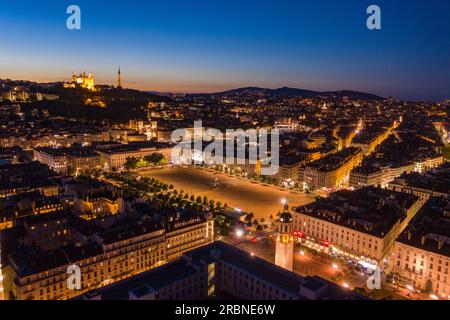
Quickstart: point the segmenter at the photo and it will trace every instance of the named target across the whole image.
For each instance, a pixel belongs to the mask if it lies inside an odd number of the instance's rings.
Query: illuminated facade
[[[447,197],[450,193],[450,164],[446,163],[432,171],[420,174],[416,172],[408,174],[403,174],[388,185],[388,189],[418,196],[422,202],[426,202],[431,197]]]
[[[62,213],[27,218],[24,223],[26,234],[21,241],[39,247],[40,251],[36,254],[31,255],[19,252],[9,257],[2,270],[4,277],[4,289],[6,299],[30,300],[62,300],[69,299],[89,291],[105,286],[141,273],[162,265],[180,256],[185,252],[211,242],[213,238],[213,224],[212,217],[205,219],[192,219],[180,224],[163,227],[150,221],[141,221],[136,224],[122,225],[118,228],[113,228],[99,234],[87,235],[86,220]],[[69,265],[75,265],[79,267],[81,272],[81,290],[68,289],[67,282],[69,275],[67,271]],[[15,232],[11,228],[11,235]],[[69,245],[74,242],[78,245]]]
[[[78,75],[74,72],[72,75],[72,79],[71,83],[64,84],[66,88],[73,88],[77,86],[91,90],[95,90],[94,74],[92,73],[88,73],[84,72],[79,75]]]
[[[432,293],[446,299],[450,298],[450,234],[448,226],[448,217],[450,213],[450,200],[442,197],[435,197],[427,201],[427,202],[396,241],[395,246],[390,258],[391,274],[400,276],[401,285],[408,285],[413,288]]]
[[[399,122],[395,121],[390,126],[380,133],[376,135],[367,137],[368,136],[360,137],[361,139],[355,138],[351,144],[349,144],[353,147],[359,148],[363,151],[364,155],[369,155],[374,151],[377,146],[381,144],[384,140],[386,140],[388,136],[392,133],[394,129],[398,127],[398,123]]]
[[[100,157],[92,148],[58,148],[38,147],[33,150],[33,155],[35,160],[45,164],[52,170],[58,173],[67,173],[71,171],[77,173],[100,168]]]
[[[377,168],[378,169],[365,171],[361,168],[354,169],[350,174],[349,183],[350,187],[357,189],[368,186],[380,186],[385,187],[398,176],[405,172],[409,173],[414,171],[415,166],[413,163],[408,165],[402,166],[394,168],[389,166]]]
[[[128,158],[134,158],[139,159],[143,157],[151,155],[155,153],[159,153],[163,154],[166,159],[170,162],[172,154],[172,148],[164,146],[163,147],[153,146],[140,147],[128,145],[121,145],[105,149],[98,150],[100,157],[101,167],[106,169],[117,168],[121,168],[126,162]]]
[[[76,209],[81,212],[84,219],[88,219],[97,218],[105,216],[115,215],[119,213],[119,202],[123,202],[123,198],[118,197],[114,192],[103,191],[101,192],[83,195],[81,198],[76,197],[74,203]]]
[[[271,263],[223,242],[216,242],[185,253],[174,261],[160,267],[98,290],[93,290],[75,299],[78,300],[139,300],[143,301],[162,300],[203,300],[227,297],[244,300],[346,300],[363,299],[363,297],[336,284],[316,276],[310,277],[303,277],[297,274],[276,266]]]
[[[422,203],[418,197],[376,188],[369,187],[354,191],[342,191],[332,194],[326,199],[320,199],[309,205],[299,207],[292,213],[293,219],[294,234],[302,235],[299,240],[305,245],[327,253],[332,253],[351,258],[358,261],[365,261],[376,265],[386,258],[392,248],[397,237],[404,229],[420,208]],[[391,200],[383,200],[387,198]]]
[[[338,158],[334,159],[334,155],[331,155],[312,163],[304,168],[300,169],[300,179],[303,183],[304,189],[313,190],[323,188],[337,188],[341,185],[345,178],[347,178],[352,170],[354,168],[360,164],[363,158],[362,150],[349,148],[343,150],[353,150],[343,159]]]

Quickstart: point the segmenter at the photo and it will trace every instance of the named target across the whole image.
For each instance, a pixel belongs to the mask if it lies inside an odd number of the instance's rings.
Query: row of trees
[[[270,226],[266,223],[266,219],[262,218],[258,221],[258,220],[254,218],[254,214],[252,213],[250,213],[245,216],[245,221],[247,225],[247,226],[252,227],[250,226],[255,226],[258,231],[260,231],[264,229],[268,229],[269,227]],[[272,215],[271,214],[270,218],[271,222],[274,219]]]
[[[110,172],[104,176],[108,179],[114,180],[121,183],[125,189],[140,195],[151,194],[152,202],[161,208],[167,207],[171,208],[188,209],[199,213],[209,211],[214,214],[215,220],[216,234],[224,236],[228,235],[234,226],[234,222],[218,213],[228,204],[223,204],[219,201],[216,201],[205,196],[202,197],[187,193],[183,189],[179,190],[175,189],[173,185],[166,184],[154,178],[144,177],[135,177],[129,174],[121,174]],[[267,226],[259,226],[261,230]],[[260,222],[264,222],[263,218]]]
[[[186,205],[193,206],[200,210],[204,210],[208,209],[212,211],[219,210],[223,207],[222,203],[219,201],[210,200],[205,196],[197,196],[187,193],[183,190],[177,191],[173,185],[164,183],[154,178],[142,177],[137,178],[133,176],[114,173],[108,173],[106,177],[109,179],[115,180],[123,184],[127,188],[133,190],[141,195],[147,194],[149,193],[153,195],[155,199],[170,205],[175,205],[181,207],[186,207]]]
[[[159,166],[166,165],[168,162],[164,155],[160,153],[153,153],[153,154],[142,157],[142,158],[138,159],[134,157],[128,157],[124,166],[126,170],[130,170],[144,167],[155,166]]]

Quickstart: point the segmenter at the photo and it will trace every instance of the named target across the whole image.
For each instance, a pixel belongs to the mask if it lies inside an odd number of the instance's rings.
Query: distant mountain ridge
[[[272,89],[255,87],[244,87],[221,92],[211,93],[189,94],[186,96],[211,96],[222,97],[234,95],[253,95],[257,94],[269,97],[303,97],[307,98],[324,97],[334,97],[338,98],[347,97],[354,99],[369,100],[383,100],[386,99],[374,94],[368,93],[349,90],[333,91],[321,92],[304,89],[284,87],[276,89]]]

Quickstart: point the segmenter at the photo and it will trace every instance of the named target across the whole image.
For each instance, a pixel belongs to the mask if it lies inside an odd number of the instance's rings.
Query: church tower
[[[120,66],[118,69],[118,80],[117,87],[118,89],[122,89],[122,84],[121,73]]]
[[[290,271],[293,271],[293,261],[294,247],[293,226],[293,222],[292,215],[288,211],[287,205],[284,212],[280,216],[278,223],[278,232],[276,236],[276,245],[275,260],[275,264],[281,267]]]

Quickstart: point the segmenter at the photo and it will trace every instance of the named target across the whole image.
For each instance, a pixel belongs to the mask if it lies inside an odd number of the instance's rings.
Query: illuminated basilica
[[[76,87],[77,85],[90,90],[94,90],[95,89],[94,78],[94,74],[92,73],[87,74],[86,72],[81,73],[83,74],[78,75],[74,72],[72,75],[72,79],[71,83],[69,83],[65,84],[65,87]]]

